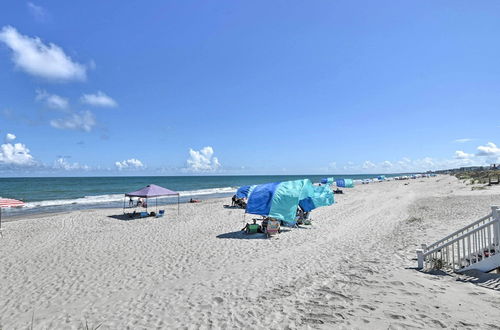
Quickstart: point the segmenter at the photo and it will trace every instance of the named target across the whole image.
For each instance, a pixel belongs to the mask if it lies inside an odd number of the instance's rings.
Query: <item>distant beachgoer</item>
[[[133,197],[130,197],[129,202],[129,207],[132,207],[134,203],[133,199],[131,198]]]
[[[143,202],[142,198],[138,198],[136,206],[138,207],[143,206]]]
[[[234,207],[236,203],[237,197],[238,196],[234,195],[232,197],[232,202],[231,206]]]

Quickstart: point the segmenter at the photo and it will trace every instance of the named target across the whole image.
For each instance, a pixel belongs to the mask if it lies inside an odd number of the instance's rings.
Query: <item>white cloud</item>
[[[376,166],[373,162],[369,161],[365,161],[362,166],[363,169],[368,169],[375,168]]]
[[[82,165],[76,162],[72,163],[70,163],[63,157],[59,157],[54,163],[54,164],[53,168],[57,169],[61,169],[69,171],[72,170],[86,170],[84,171],[90,170],[90,167],[86,165]]]
[[[67,99],[55,94],[50,94],[48,93],[44,90],[37,90],[36,93],[37,94],[35,99],[38,101],[45,103],[49,108],[56,109],[64,110],[68,108],[69,104],[68,99]]]
[[[48,14],[46,10],[42,7],[34,4],[35,3],[29,2],[26,3],[28,10],[30,13],[37,21],[42,22],[46,21]]]
[[[478,146],[477,149],[478,150],[477,155],[480,156],[496,156],[500,155],[500,148],[497,147],[496,144],[492,143],[493,142],[489,142],[484,146]]]
[[[104,107],[115,107],[118,105],[116,101],[104,93],[100,91],[99,91],[95,94],[84,94],[80,99],[82,103],[88,104],[93,106]]]
[[[453,141],[456,143],[464,143],[469,142],[474,140],[475,139],[467,138],[460,138],[462,139],[457,139]]]
[[[456,151],[455,152],[455,158],[458,159],[468,159],[474,157],[474,155],[473,154],[469,154],[463,151],[459,150],[458,150]]]
[[[7,165],[19,165],[23,166],[36,164],[33,157],[30,153],[30,151],[24,144],[20,143],[9,143],[16,138],[14,134],[8,133],[5,140],[9,142],[0,145],[0,164]]]
[[[7,143],[11,142],[16,139],[16,136],[15,135],[11,133],[7,133],[5,139],[5,140]]]
[[[79,130],[88,132],[91,131],[96,124],[95,118],[92,112],[88,111],[83,111],[78,113],[74,113],[65,118],[57,119],[52,120],[50,123],[54,128],[63,129],[75,130]]]
[[[115,166],[119,169],[117,170],[130,169],[136,169],[143,168],[144,166],[144,164],[139,160],[134,158],[130,158],[132,159],[124,160],[120,162],[119,161],[115,162]]]
[[[32,75],[52,80],[61,81],[77,80],[82,81],[86,79],[86,66],[73,61],[60,47],[52,43],[46,45],[37,37],[33,38],[20,34],[16,29],[11,26],[4,26],[0,32],[0,41],[6,44],[12,51],[12,60],[17,67]]]
[[[382,167],[386,168],[390,168],[394,166],[393,165],[390,161],[387,160],[382,163]]]
[[[187,170],[194,172],[212,172],[218,170],[221,166],[221,165],[217,157],[214,157],[214,151],[211,146],[207,146],[198,151],[191,149],[189,151],[190,156],[187,161]]]

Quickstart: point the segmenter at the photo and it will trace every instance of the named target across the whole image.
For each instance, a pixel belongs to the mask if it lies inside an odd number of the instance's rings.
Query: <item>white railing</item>
[[[500,212],[497,206],[493,206],[490,214],[428,246],[422,244],[422,249],[417,251],[418,268],[446,268],[455,271],[459,271],[492,256],[500,253]]]

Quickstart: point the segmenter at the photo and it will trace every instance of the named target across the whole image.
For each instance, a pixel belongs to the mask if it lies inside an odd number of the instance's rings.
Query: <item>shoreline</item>
[[[41,211],[32,213],[28,213],[21,215],[10,216],[6,217],[2,213],[2,224],[12,222],[42,218],[65,215],[71,215],[76,213],[85,212],[95,212],[101,210],[108,210],[106,211],[115,210],[119,213],[123,215],[123,208],[119,207],[111,206],[103,206],[101,207],[91,207],[87,208],[70,210],[62,211],[49,211],[45,212]],[[184,201],[179,203],[179,204],[182,209],[182,205],[189,204],[199,204],[204,202],[221,201],[221,202],[228,199],[228,197],[223,197],[216,196],[212,197],[208,197],[204,199],[197,197],[203,202],[197,203],[192,203]],[[177,205],[176,203],[169,203],[165,204],[158,204],[158,210],[160,207],[167,208],[168,206]],[[154,206],[148,208],[148,212],[154,211]],[[231,202],[229,199],[229,203]]]

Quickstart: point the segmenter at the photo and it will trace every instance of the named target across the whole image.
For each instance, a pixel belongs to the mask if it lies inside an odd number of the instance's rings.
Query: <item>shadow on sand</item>
[[[236,205],[232,206],[225,204],[227,205],[223,205],[224,208],[229,209],[245,209],[241,207]]]
[[[496,273],[484,273],[480,271],[476,270],[470,270],[462,273],[457,280],[461,282],[467,282],[471,283],[487,288],[497,291],[500,291],[500,274]]]
[[[243,231],[241,230],[239,231],[231,232],[218,235],[216,237],[220,239],[266,239],[267,235],[263,233],[247,234]],[[278,236],[282,234],[290,231],[290,229],[287,229],[281,228],[281,232]]]
[[[118,215],[111,215],[107,217],[112,218],[117,220],[126,221],[141,219],[138,214],[136,216],[132,216],[128,214],[122,214]],[[154,218],[153,216],[152,218]]]
[[[263,233],[247,234],[243,231],[239,231],[231,232],[218,235],[215,237],[222,239],[265,239],[268,237]]]

